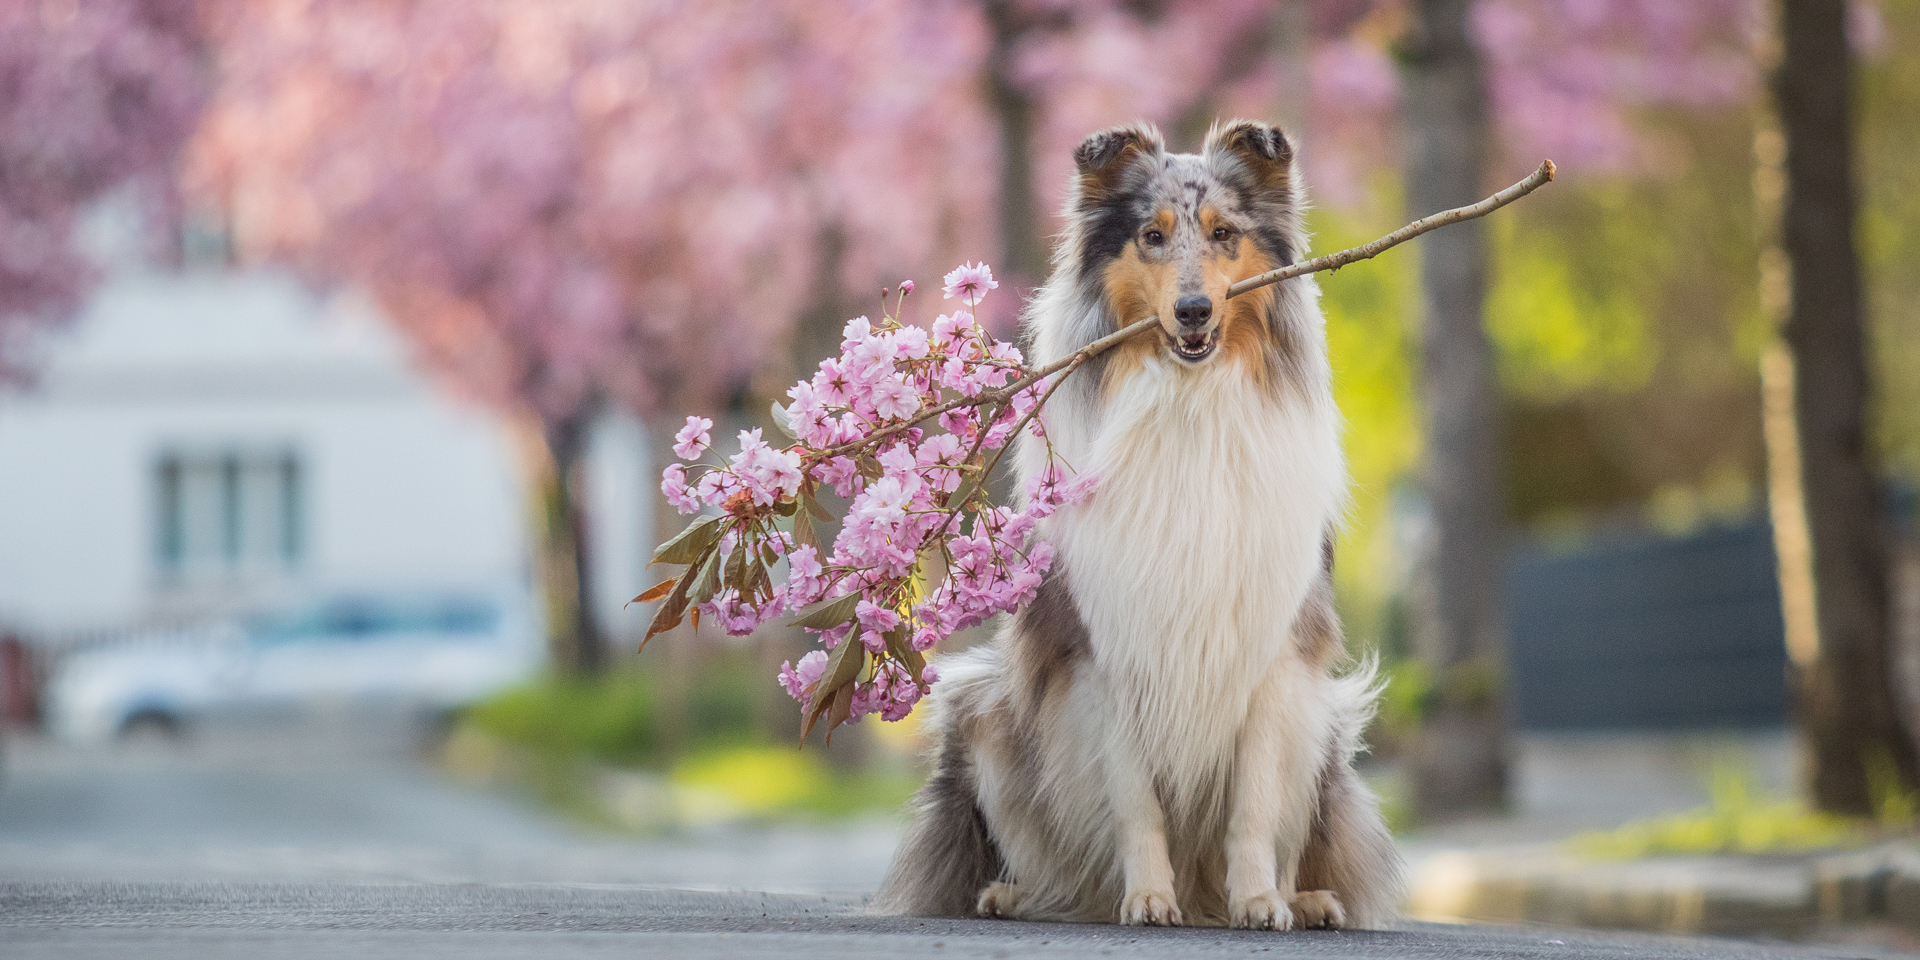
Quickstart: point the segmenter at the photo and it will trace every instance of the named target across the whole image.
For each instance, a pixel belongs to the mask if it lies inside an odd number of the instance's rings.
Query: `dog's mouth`
[[[1217,344],[1217,329],[1203,332],[1168,335],[1169,346],[1175,355],[1183,361],[1196,363],[1208,357],[1214,350]]]

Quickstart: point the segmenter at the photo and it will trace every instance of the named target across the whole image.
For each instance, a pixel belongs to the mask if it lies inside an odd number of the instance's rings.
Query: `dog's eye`
[[[1212,238],[1216,241],[1226,241],[1232,237],[1233,232],[1230,228],[1224,227],[1216,227],[1212,233]]]
[[[1164,236],[1162,232],[1158,230],[1148,230],[1143,237],[1144,241],[1149,245],[1158,246],[1164,242]]]

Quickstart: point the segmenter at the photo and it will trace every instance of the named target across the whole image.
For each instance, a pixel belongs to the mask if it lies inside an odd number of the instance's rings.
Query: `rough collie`
[[[1346,477],[1316,284],[1306,276],[1227,300],[1231,283],[1291,263],[1304,252],[1303,197],[1288,137],[1266,124],[1238,121],[1212,129],[1200,154],[1170,154],[1149,125],[1096,132],[1081,145],[1053,273],[1025,312],[1036,363],[1050,362],[1125,324],[1154,315],[1160,331],[1136,337],[1090,364],[1056,394],[1045,413],[1057,458],[1102,477],[1092,500],[1051,516],[1040,529],[1058,556],[1035,602],[1010,620],[993,641],[944,660],[934,714],[937,769],[915,801],[915,817],[873,906],[882,913],[1271,928],[1373,926],[1392,919],[1402,891],[1402,865],[1373,796],[1351,767],[1375,695],[1369,669],[1335,673],[1346,657],[1330,584],[1332,537],[1345,502]],[[1044,466],[1049,451],[1027,437],[1020,468],[1030,475]]]

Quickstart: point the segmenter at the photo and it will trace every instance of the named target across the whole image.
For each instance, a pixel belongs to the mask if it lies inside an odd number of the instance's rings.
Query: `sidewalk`
[[[1755,787],[1775,795],[1790,792],[1796,749],[1786,732],[1728,735],[1598,734],[1522,735],[1516,745],[1514,816],[1460,823],[1414,833],[1402,841],[1411,867],[1410,915],[1428,920],[1521,922],[1674,933],[1762,937],[1920,951],[1920,844],[1905,841],[1838,853],[1767,856],[1668,856],[1621,862],[1585,860],[1569,850],[1572,836],[1706,805],[1705,771],[1715,762],[1736,762],[1750,772]]]

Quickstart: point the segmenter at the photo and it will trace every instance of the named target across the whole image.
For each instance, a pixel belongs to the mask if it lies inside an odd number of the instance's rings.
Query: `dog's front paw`
[[[1291,929],[1294,923],[1294,916],[1287,903],[1276,890],[1270,889],[1247,897],[1232,897],[1229,907],[1229,922],[1232,927],[1242,929],[1279,930],[1283,931]]]
[[[1289,901],[1301,928],[1339,929],[1345,926],[1346,919],[1343,908],[1334,892],[1328,889],[1295,893]]]
[[[1182,915],[1176,904],[1172,891],[1141,890],[1128,893],[1123,901],[1120,912],[1120,922],[1125,925],[1178,926],[1182,924]]]
[[[1013,918],[1020,898],[1020,890],[1015,884],[995,881],[989,884],[981,891],[977,901],[977,912],[982,918]]]

